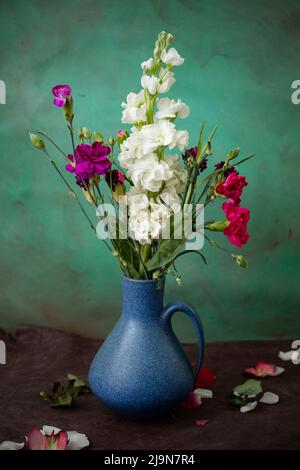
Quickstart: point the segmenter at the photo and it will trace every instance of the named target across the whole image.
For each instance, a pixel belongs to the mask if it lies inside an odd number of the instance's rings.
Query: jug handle
[[[200,370],[203,358],[204,348],[204,337],[202,324],[200,319],[196,311],[192,307],[187,304],[180,301],[176,301],[168,305],[163,311],[161,315],[161,319],[163,323],[167,325],[171,328],[171,318],[175,312],[183,312],[191,319],[194,326],[197,334],[198,344],[198,349],[196,363],[193,374],[195,378],[196,378]]]

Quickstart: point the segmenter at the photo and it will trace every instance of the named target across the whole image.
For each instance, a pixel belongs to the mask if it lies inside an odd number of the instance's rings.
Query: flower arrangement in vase
[[[203,354],[203,333],[198,314],[187,304],[177,302],[163,309],[163,296],[165,275],[173,275],[180,284],[180,276],[175,266],[176,258],[192,251],[205,259],[201,251],[204,239],[213,246],[220,246],[207,234],[212,231],[223,233],[234,246],[241,248],[248,240],[249,209],[240,206],[243,189],[247,184],[244,176],[239,175],[237,167],[253,156],[238,160],[240,148],[231,149],[221,162],[215,162],[210,172],[208,168],[213,159],[212,142],[216,129],[205,139],[202,124],[197,144],[190,147],[188,130],[176,129],[175,121],[186,118],[190,111],[188,106],[180,100],[171,99],[165,96],[175,82],[174,70],[185,61],[172,46],[173,36],[163,31],[158,35],[152,57],[142,63],[141,91],[129,93],[122,105],[122,123],[131,125],[130,130],[119,130],[114,137],[106,139],[97,131],[91,132],[87,127],[80,127],[77,132],[79,143],[75,142],[73,97],[70,85],[57,85],[52,89],[54,105],[62,109],[71,142],[71,150],[68,154],[44,132],[30,133],[31,143],[44,153],[75,199],[91,227],[117,260],[124,275],[123,286],[123,309],[120,319],[98,352],[91,366],[89,378],[91,387],[97,397],[117,412],[134,419],[147,419],[167,412],[184,399],[193,386],[194,376],[199,370]],[[199,349],[196,367],[193,372],[171,327],[170,320],[174,312],[179,310],[185,312],[192,320],[198,333]],[[204,216],[209,206],[222,200],[223,217],[218,220],[205,220]],[[63,172],[48,151],[48,143],[67,161]],[[91,219],[77,190],[76,185],[87,202],[94,206],[97,224]],[[237,264],[246,268],[247,262],[242,255],[232,254]]]

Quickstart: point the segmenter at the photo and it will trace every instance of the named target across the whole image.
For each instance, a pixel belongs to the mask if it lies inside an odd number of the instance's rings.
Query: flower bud
[[[227,162],[235,158],[239,155],[240,151],[240,148],[236,148],[232,150],[227,154],[226,160]]]
[[[108,142],[111,147],[114,146],[115,142],[115,139],[111,136],[108,141]]]
[[[71,95],[70,97],[66,98],[66,102],[63,109],[64,114],[65,118],[68,123],[72,123],[74,117],[73,108],[73,99]]]
[[[117,135],[116,139],[118,144],[120,145],[128,138],[129,134],[127,131],[123,130],[119,130],[117,133]]]
[[[241,255],[238,255],[232,254],[232,256],[235,260],[238,265],[243,268],[247,268],[248,267],[248,263],[245,257]]]
[[[166,37],[166,47],[168,47],[173,43],[174,37],[171,33],[168,33]]]
[[[86,140],[90,140],[91,138],[91,133],[89,129],[85,127],[83,127],[82,130],[83,136]]]
[[[29,136],[32,144],[37,148],[40,149],[40,150],[45,148],[45,145],[43,140],[39,138],[36,134],[32,133],[29,132]]]
[[[216,221],[212,223],[205,225],[205,228],[211,231],[214,231],[223,232],[225,228],[229,225],[229,221],[227,220],[224,220],[220,221]]]
[[[94,141],[103,142],[104,142],[104,138],[101,133],[100,133],[96,131],[93,132],[93,137]]]
[[[78,139],[79,137],[80,141],[82,141],[84,137],[83,130],[83,129],[81,126],[80,129],[79,127],[77,133],[78,135]]]

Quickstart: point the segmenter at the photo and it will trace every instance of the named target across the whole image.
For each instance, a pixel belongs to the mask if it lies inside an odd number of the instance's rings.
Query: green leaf
[[[76,376],[72,374],[68,374],[67,377],[69,381],[70,382],[71,382],[73,387],[79,387],[86,386],[85,382],[81,379],[80,379]]]
[[[237,264],[241,267],[244,268],[248,268],[248,262],[247,260],[244,256],[240,255],[232,254],[232,256]]]
[[[255,154],[251,154],[253,155],[248,156],[234,164],[234,166],[237,166],[247,161],[255,156]]]
[[[48,404],[52,407],[61,407],[72,406],[74,399],[78,396],[82,394],[91,393],[89,388],[84,381],[73,374],[68,374],[67,377],[68,381],[67,384],[62,384],[61,382],[55,381],[50,392],[44,391],[40,392],[40,396],[51,403]]]
[[[248,379],[248,380],[243,383],[243,384],[236,386],[233,390],[234,394],[237,395],[245,395],[250,396],[254,395],[255,396],[263,392],[263,390],[261,385],[261,381],[260,381],[253,379]]]
[[[147,270],[151,271],[159,268],[171,262],[174,257],[176,252],[182,245],[187,240],[183,239],[172,239],[170,240],[163,240],[160,244],[157,251],[154,255],[146,264]]]
[[[206,258],[204,256],[200,251],[194,250],[186,250],[175,256],[176,257],[172,260],[173,264],[176,260],[177,259],[182,256],[189,253],[195,253],[199,255],[202,259],[205,264],[207,264]]]

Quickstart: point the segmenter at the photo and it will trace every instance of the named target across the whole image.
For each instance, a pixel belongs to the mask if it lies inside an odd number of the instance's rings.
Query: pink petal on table
[[[276,366],[274,364],[266,363],[262,361],[257,361],[256,364],[256,368],[258,372],[259,375],[262,376],[272,375],[274,374],[276,370]]]
[[[273,364],[268,363],[261,361],[257,361],[254,367],[247,368],[244,372],[250,375],[253,375],[257,377],[277,376],[282,374],[285,370],[284,368],[278,367]]]
[[[69,441],[67,432],[61,431],[58,436],[56,444],[56,450],[64,450],[67,448],[68,442]]]
[[[184,402],[180,404],[181,407],[191,409],[195,409],[200,407],[202,402],[201,397],[196,391],[191,391],[193,392],[190,392],[187,398]]]
[[[195,425],[200,426],[204,426],[208,423],[208,419],[197,419],[195,420],[194,421]]]
[[[41,431],[36,427],[33,427],[27,436],[27,444],[29,449],[32,450],[44,450],[48,448],[48,444],[47,437],[43,435]]]
[[[244,372],[247,374],[257,376],[257,369],[253,367],[249,367],[251,368],[246,368]]]

